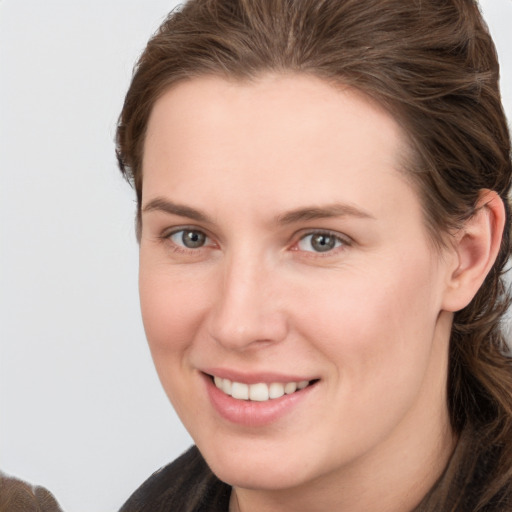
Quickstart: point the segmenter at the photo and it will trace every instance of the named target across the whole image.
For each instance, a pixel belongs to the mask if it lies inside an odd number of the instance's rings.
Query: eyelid
[[[354,242],[352,238],[347,235],[328,229],[316,229],[304,229],[294,235],[294,241],[292,245],[291,250],[303,252],[316,256],[327,256],[336,254],[339,251],[351,246]],[[324,235],[333,237],[342,244],[328,251],[323,252],[317,251],[311,251],[301,250],[297,245],[308,236],[313,236],[316,235]]]
[[[180,226],[175,226],[171,228],[167,228],[163,230],[159,236],[160,239],[171,244],[177,250],[181,251],[194,252],[198,252],[202,249],[214,247],[216,245],[213,241],[213,237],[209,234],[207,230],[196,226],[190,225],[182,225]],[[194,231],[199,232],[205,235],[206,239],[205,244],[197,248],[189,248],[183,245],[178,244],[172,240],[172,236],[184,231]]]

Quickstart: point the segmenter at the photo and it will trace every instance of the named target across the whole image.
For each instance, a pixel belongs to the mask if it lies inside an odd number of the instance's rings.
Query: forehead
[[[262,139],[267,132],[277,136],[280,129],[284,140],[286,133],[296,133],[301,129],[310,137],[317,128],[325,134],[329,131],[339,133],[348,139],[355,136],[360,138],[365,130],[368,136],[382,140],[386,138],[392,145],[406,138],[391,115],[374,100],[360,91],[340,83],[335,85],[312,75],[288,74],[264,74],[252,80],[230,80],[215,76],[203,76],[179,82],[165,92],[155,103],[149,119],[146,141],[163,128],[168,128],[175,119],[179,120],[181,129],[186,128],[184,121],[191,125],[199,120],[205,129],[216,127],[226,129],[218,135],[228,135],[228,129],[244,126],[247,131],[229,133],[230,137],[256,135],[255,139]],[[350,130],[350,123],[354,124],[357,120],[358,132]],[[262,126],[266,127],[265,132],[255,131]]]
[[[167,190],[175,194],[193,193],[198,202],[220,191],[251,200],[257,198],[272,205],[285,194],[288,208],[300,206],[304,201],[359,201],[373,188],[377,199],[384,191],[383,179],[403,182],[402,161],[407,151],[407,141],[398,123],[384,110],[358,91],[344,87],[335,87],[315,77],[300,75],[266,75],[250,82],[228,81],[218,77],[202,77],[182,82],[170,89],[156,102],[149,120],[143,159],[143,197]],[[205,187],[205,183],[216,184],[213,188]]]

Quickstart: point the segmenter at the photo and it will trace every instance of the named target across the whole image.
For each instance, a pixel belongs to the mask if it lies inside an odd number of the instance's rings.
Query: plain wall
[[[144,338],[137,297],[137,247],[133,230],[134,194],[117,172],[113,140],[116,122],[134,63],[146,41],[176,2],[159,0],[0,0],[0,469],[51,489],[67,512],[105,512],[117,510],[132,491],[155,470],[180,454],[191,442],[161,390]],[[481,3],[498,46],[502,65],[502,93],[511,120],[512,116],[512,0],[486,0]]]

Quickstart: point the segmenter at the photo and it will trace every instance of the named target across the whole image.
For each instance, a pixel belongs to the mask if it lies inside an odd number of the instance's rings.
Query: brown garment
[[[51,493],[43,487],[33,486],[16,478],[8,477],[0,472],[0,512],[63,512],[58,503]]]

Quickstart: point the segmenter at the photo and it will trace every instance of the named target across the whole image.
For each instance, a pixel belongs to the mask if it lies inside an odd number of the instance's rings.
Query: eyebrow
[[[352,205],[346,204],[336,203],[320,207],[314,207],[316,206],[295,209],[278,216],[277,219],[277,223],[285,225],[294,223],[327,218],[342,217],[354,217],[364,219],[376,219],[373,215]]]
[[[175,203],[163,198],[155,198],[149,202],[142,208],[142,212],[160,211],[166,213],[183,217],[185,217],[198,222],[211,223],[211,221],[207,215],[193,208],[183,205]]]
[[[376,219],[370,213],[348,204],[334,203],[322,207],[314,206],[303,207],[286,212],[275,217],[275,224],[287,225],[295,223],[327,218],[342,217],[354,217],[364,219]],[[160,197],[157,197],[149,202],[142,208],[142,212],[160,211],[169,214],[188,218],[198,222],[213,223],[211,219],[205,213],[191,207],[176,203]]]

